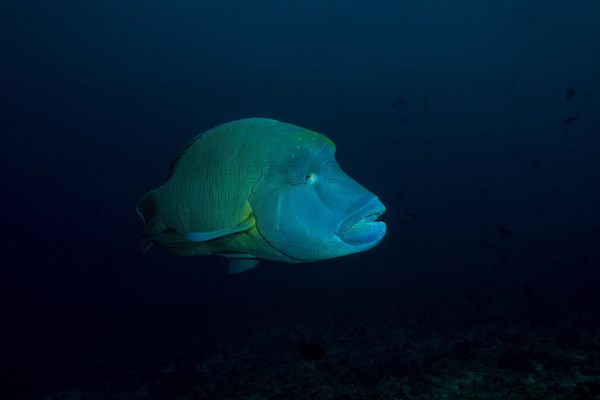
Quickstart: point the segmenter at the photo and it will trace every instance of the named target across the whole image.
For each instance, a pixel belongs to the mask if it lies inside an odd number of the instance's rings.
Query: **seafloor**
[[[279,318],[259,312],[231,319],[213,314],[203,318],[203,311],[192,307],[154,308],[133,318],[134,313],[91,321],[84,318],[78,322],[53,321],[37,332],[28,348],[12,354],[9,398],[34,398],[47,400],[140,399],[242,399],[249,400],[306,399],[314,400],[389,399],[423,400],[428,399],[486,400],[491,399],[565,400],[600,399],[600,314],[596,307],[574,303],[559,310],[546,307],[522,307],[434,306],[373,303],[354,298],[345,308],[315,307],[312,311],[303,309]],[[18,342],[27,343],[26,330],[22,328]]]

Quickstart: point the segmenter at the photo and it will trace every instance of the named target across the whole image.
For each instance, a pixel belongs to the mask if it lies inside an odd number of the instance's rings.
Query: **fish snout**
[[[343,219],[336,234],[340,240],[352,246],[364,247],[365,250],[374,246],[386,235],[386,223],[377,220],[383,215],[386,210],[382,202],[375,196],[365,205],[353,211]]]

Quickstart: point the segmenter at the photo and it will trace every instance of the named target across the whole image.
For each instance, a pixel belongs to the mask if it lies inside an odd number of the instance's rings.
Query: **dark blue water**
[[[595,1],[515,2],[69,2],[5,1],[0,4],[0,175],[2,203],[1,275],[3,374],[10,382],[1,398],[80,398],[129,398],[269,398],[365,399],[370,398],[485,398],[476,392],[499,381],[507,383],[489,391],[503,398],[597,398],[600,393],[599,293],[600,269],[600,3]],[[134,210],[139,197],[160,184],[170,159],[193,137],[221,123],[247,117],[269,117],[324,133],[337,144],[336,158],[345,172],[377,195],[386,206],[387,237],[369,252],[305,265],[264,261],[251,271],[229,276],[224,258],[178,258],[155,249],[143,255],[137,246],[143,224]],[[478,376],[465,385],[475,393],[457,392],[455,382],[470,373]],[[325,350],[324,357],[310,353],[313,344]],[[535,352],[535,342],[548,353]]]

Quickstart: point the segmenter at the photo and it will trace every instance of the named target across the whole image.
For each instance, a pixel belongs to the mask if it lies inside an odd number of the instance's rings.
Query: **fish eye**
[[[310,172],[305,175],[305,179],[307,183],[313,183],[316,179],[316,174],[314,172]]]

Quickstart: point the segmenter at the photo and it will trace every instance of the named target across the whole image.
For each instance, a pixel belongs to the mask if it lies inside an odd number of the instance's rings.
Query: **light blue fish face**
[[[255,186],[251,199],[258,230],[265,240],[273,247],[274,251],[299,262],[332,258],[368,250],[380,242],[386,233],[386,223],[376,220],[385,212],[385,208],[378,198],[343,172],[334,157],[335,147],[332,141],[321,135],[304,129],[303,135],[295,135],[293,145],[283,145],[277,153],[278,161],[271,163],[269,173]]]

